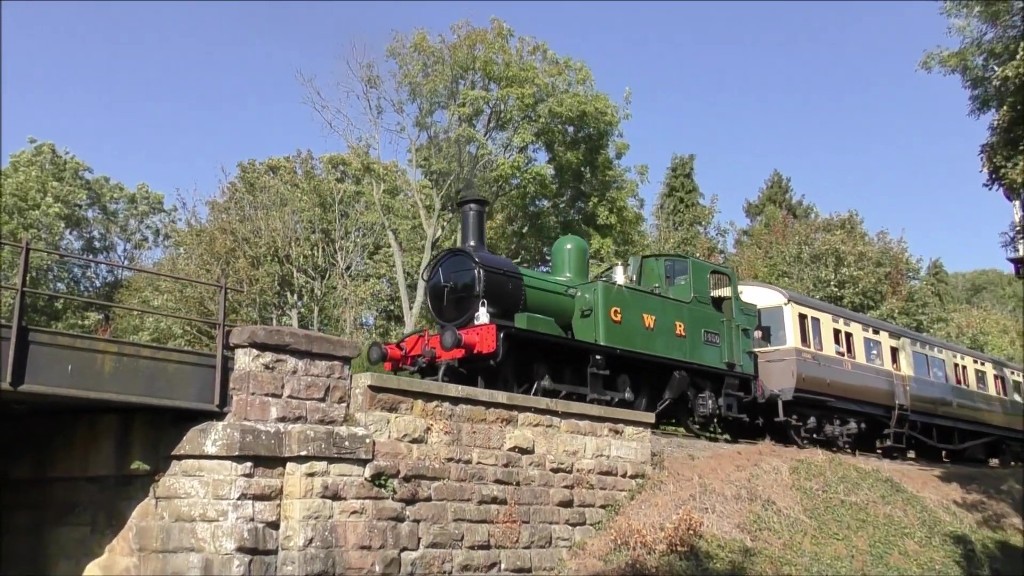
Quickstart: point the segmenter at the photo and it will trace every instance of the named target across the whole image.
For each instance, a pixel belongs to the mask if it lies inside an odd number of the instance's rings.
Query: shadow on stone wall
[[[3,512],[0,516],[0,574],[81,574],[89,562],[103,552],[104,548],[119,532],[138,505],[149,496],[155,479],[170,466],[170,453],[188,429],[209,418],[173,412],[147,409],[118,411],[29,405],[16,408],[5,405],[0,415],[0,433],[4,439],[0,471],[0,498]]]

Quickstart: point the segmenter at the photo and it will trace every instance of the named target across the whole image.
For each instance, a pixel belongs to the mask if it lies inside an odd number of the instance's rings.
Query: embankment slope
[[[1024,529],[1021,524],[1023,468],[1002,469],[898,462],[762,444],[736,445],[711,444],[685,439],[658,439],[655,443],[657,470],[639,491],[600,527],[599,534],[571,553],[564,567],[569,574],[838,574],[867,573],[934,574],[1024,574]]]

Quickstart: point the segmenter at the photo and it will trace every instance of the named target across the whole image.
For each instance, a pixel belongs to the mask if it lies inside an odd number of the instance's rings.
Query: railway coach
[[[742,300],[756,305],[758,320],[754,339],[760,383],[777,410],[772,416],[784,424],[787,439],[802,446],[810,441],[823,441],[848,449],[897,453],[912,449],[916,454],[933,459],[941,458],[943,451],[952,459],[981,460],[991,458],[1020,462],[1024,438],[1023,367],[778,287],[756,282],[742,282],[739,289]]]

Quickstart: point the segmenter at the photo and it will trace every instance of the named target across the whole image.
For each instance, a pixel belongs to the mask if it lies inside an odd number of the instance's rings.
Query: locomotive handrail
[[[0,291],[11,291],[15,292],[11,321],[11,339],[4,381],[10,387],[16,389],[24,383],[25,357],[27,353],[26,328],[26,296],[30,294],[60,300],[68,300],[101,307],[123,310],[212,326],[216,332],[215,345],[216,363],[215,368],[214,395],[216,407],[221,410],[226,406],[225,379],[227,365],[226,330],[237,326],[227,321],[227,296],[229,292],[244,293],[242,289],[229,286],[223,273],[217,282],[197,279],[138,266],[33,246],[26,235],[20,244],[0,238],[0,250],[7,248],[20,248],[15,284],[0,283]],[[83,262],[146,274],[188,284],[214,288],[218,290],[216,315],[213,319],[161,311],[152,308],[135,306],[81,296],[28,287],[32,252],[55,256],[62,260]]]

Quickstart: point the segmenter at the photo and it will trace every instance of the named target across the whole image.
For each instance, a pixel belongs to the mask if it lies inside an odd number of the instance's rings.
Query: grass
[[[1019,527],[992,526],[947,499],[919,494],[927,485],[912,490],[881,468],[859,464],[848,457],[814,451],[770,453],[770,449],[759,447],[746,452],[733,450],[709,455],[704,459],[731,459],[731,464],[722,468],[696,461],[659,475],[636,500],[636,506],[615,517],[586,553],[602,558],[599,571],[594,565],[578,567],[577,573],[638,574],[1024,574],[1024,538]],[[738,454],[748,455],[747,459],[734,460]]]

